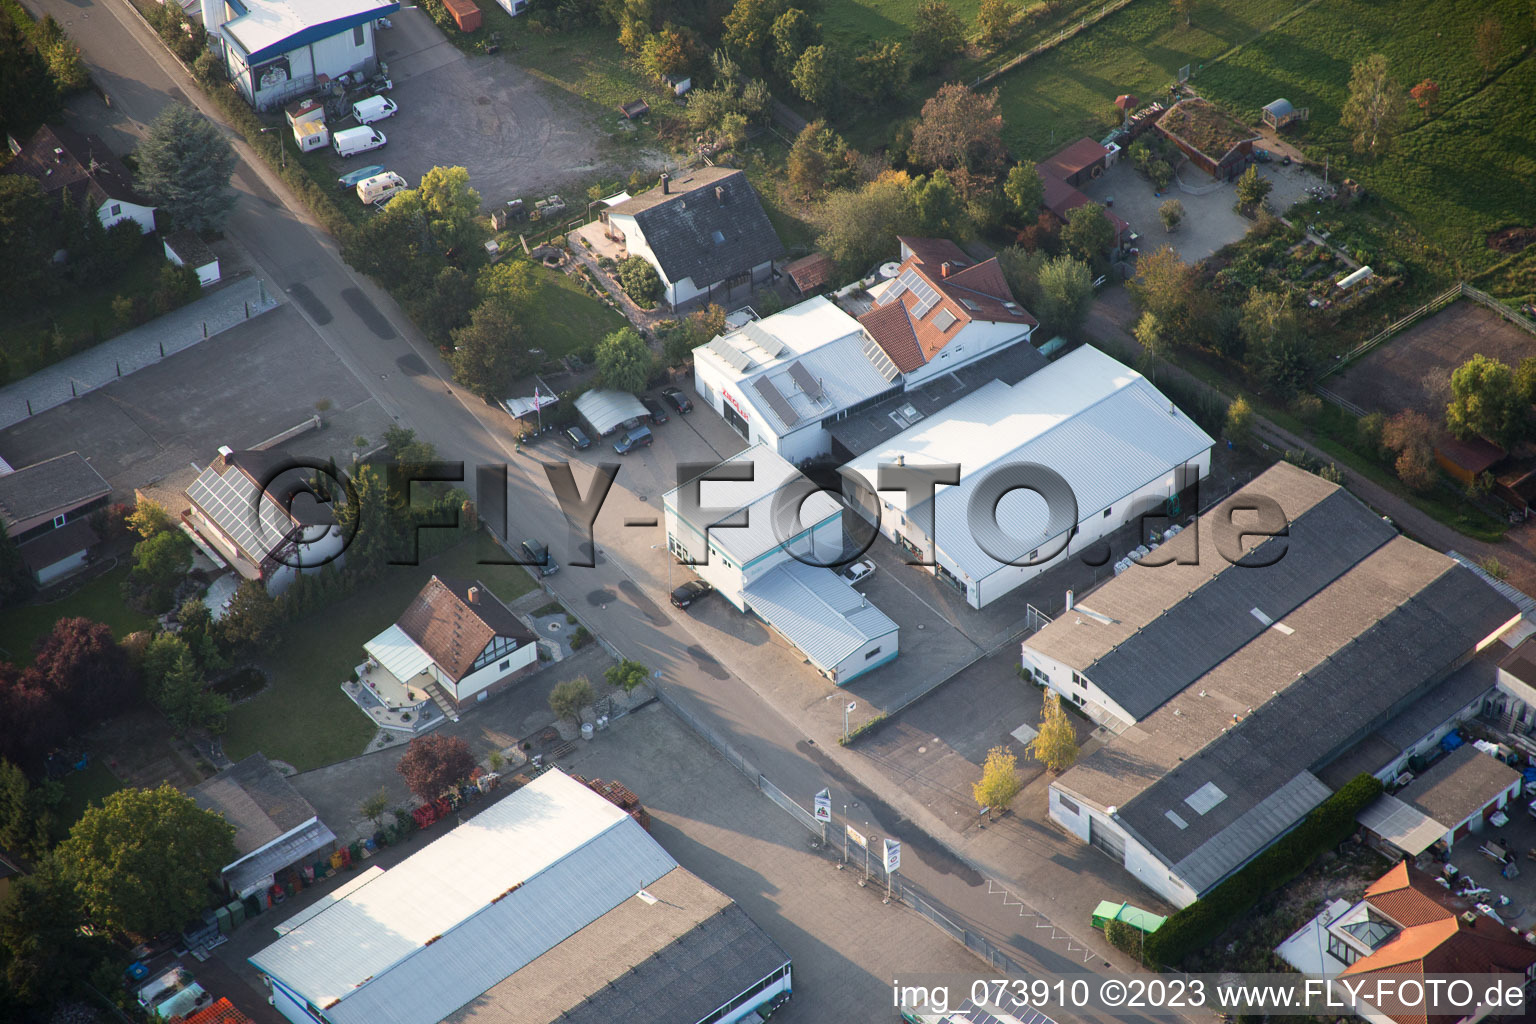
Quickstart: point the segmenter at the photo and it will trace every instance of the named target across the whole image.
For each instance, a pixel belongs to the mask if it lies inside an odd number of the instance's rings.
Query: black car
[[[579,450],[583,450],[591,446],[591,441],[579,426],[572,425],[564,429],[564,434],[575,449]]]
[[[519,544],[530,565],[538,567],[541,576],[549,576],[558,572],[560,567],[550,554],[546,545],[536,539],[525,539]]]
[[[668,422],[668,416],[664,407],[660,402],[649,396],[643,396],[639,399],[647,411],[653,425],[659,425]]]
[[[674,589],[670,596],[671,604],[680,609],[685,609],[698,600],[706,596],[714,590],[713,585],[701,580],[691,580]]]
[[[686,414],[692,411],[693,405],[690,399],[678,388],[674,386],[669,386],[661,389],[661,395],[681,414]]]

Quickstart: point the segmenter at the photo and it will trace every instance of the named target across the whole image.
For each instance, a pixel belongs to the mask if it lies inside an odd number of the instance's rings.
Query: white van
[[[348,157],[364,152],[383,147],[388,140],[384,134],[369,126],[361,126],[332,133],[332,145],[337,154],[342,157]]]
[[[361,126],[393,116],[397,110],[397,106],[391,99],[376,95],[356,102],[352,106],[352,114]]]
[[[406,181],[396,172],[385,172],[362,180],[356,187],[356,192],[360,200],[365,203],[373,203],[390,197],[408,188]]]

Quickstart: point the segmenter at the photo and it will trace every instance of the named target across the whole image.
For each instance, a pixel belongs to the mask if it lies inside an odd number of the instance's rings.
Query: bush
[[[1340,844],[1355,831],[1355,815],[1382,793],[1382,783],[1371,775],[1360,774],[1312,812],[1299,825],[1205,897],[1169,917],[1163,926],[1145,940],[1145,957],[1150,963],[1171,966],[1209,944],[1240,919],[1265,895],[1283,885],[1307,868],[1319,854]]]
[[[1145,936],[1139,929],[1122,920],[1110,920],[1105,927],[1106,938],[1113,947],[1130,956],[1140,959],[1144,950]]]
[[[654,268],[643,258],[638,256],[632,256],[619,265],[617,277],[625,292],[638,304],[646,308],[652,307],[661,296],[663,289],[662,283]]]

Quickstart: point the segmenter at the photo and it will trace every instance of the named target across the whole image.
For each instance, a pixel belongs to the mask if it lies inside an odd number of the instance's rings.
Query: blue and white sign
[[[817,821],[826,822],[831,822],[831,801],[829,789],[824,789],[815,795],[814,802],[814,816]]]
[[[894,874],[900,867],[900,853],[901,845],[899,841],[884,839],[884,858],[885,870],[887,874]]]

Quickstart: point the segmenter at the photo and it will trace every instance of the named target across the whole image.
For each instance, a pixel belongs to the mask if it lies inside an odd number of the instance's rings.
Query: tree
[[[1254,410],[1244,397],[1239,396],[1229,404],[1224,420],[1223,436],[1234,444],[1246,442],[1251,435],[1254,418]]]
[[[381,787],[376,793],[362,801],[359,807],[359,812],[372,823],[376,832],[380,829],[383,817],[390,807],[390,797],[386,787]]]
[[[914,228],[924,236],[949,238],[970,236],[972,230],[966,206],[949,175],[941,167],[930,175],[920,176],[913,180],[907,190],[910,205],[916,221]]]
[[[976,173],[995,174],[1000,170],[1006,154],[1001,135],[1003,122],[996,90],[978,95],[963,84],[945,84],[924,105],[908,151],[911,161],[930,169],[964,167]]]
[[[898,98],[910,79],[911,63],[907,51],[900,41],[889,40],[884,42],[870,41],[863,50],[854,57],[853,87],[859,98],[868,104],[880,105]]]
[[[140,667],[145,695],[158,706],[161,699],[161,689],[167,677],[175,669],[184,655],[190,654],[190,648],[185,639],[178,634],[162,632],[154,635],[144,648]]]
[[[1191,267],[1183,262],[1171,246],[1165,245],[1150,253],[1142,255],[1137,262],[1137,276],[1128,283],[1127,287],[1138,309],[1155,313],[1162,322],[1170,324],[1176,322],[1195,285],[1194,275]]]
[[[1427,78],[1409,90],[1409,94],[1418,105],[1427,118],[1433,116],[1433,110],[1439,98],[1440,88],[1436,82]]]
[[[1016,245],[998,252],[999,264],[1007,284],[1015,299],[1027,309],[1036,310],[1042,305],[1042,294],[1038,279],[1041,270],[1049,257],[1042,250],[1028,250]]]
[[[37,180],[18,174],[0,175],[0,236],[8,240],[0,249],[0,295],[11,308],[26,308],[34,304],[42,291],[49,260],[61,243],[56,207],[43,193]]]
[[[1402,87],[1389,75],[1386,57],[1381,54],[1373,54],[1353,65],[1348,97],[1341,113],[1341,124],[1354,131],[1353,146],[1357,152],[1380,156],[1388,151],[1399,126],[1405,105],[1405,99]]]
[[[1182,221],[1185,217],[1186,211],[1181,201],[1177,199],[1168,199],[1159,206],[1159,216],[1164,226],[1166,231],[1172,232]]]
[[[276,629],[279,619],[275,603],[260,580],[241,580],[229,606],[217,624],[218,635],[224,644],[237,651],[251,651],[259,647]],[[361,531],[354,534],[354,549],[362,538]],[[368,502],[365,508],[382,507],[380,502]],[[343,514],[352,507],[348,504],[343,506]],[[359,473],[359,483],[366,474]],[[349,559],[354,554],[349,549]]]
[[[1114,241],[1115,229],[1105,215],[1104,207],[1096,203],[1089,203],[1072,209],[1061,232],[1061,243],[1067,251],[1085,262],[1096,266],[1102,263]]]
[[[824,229],[816,245],[837,263],[840,272],[847,276],[860,275],[873,264],[894,254],[897,249],[896,234],[910,227],[913,216],[910,200],[906,192],[906,176],[891,172],[858,189],[831,193],[823,204],[821,218]]]
[[[423,177],[416,191],[421,202],[428,231],[440,250],[446,254],[470,252],[483,240],[485,229],[479,220],[481,198],[478,192],[469,186],[469,176],[466,169],[458,166],[444,167],[431,168]]]
[[[579,726],[581,709],[592,702],[594,694],[590,681],[584,675],[558,683],[549,694],[549,707],[560,719],[568,719]]]
[[[35,590],[35,579],[22,557],[18,547],[10,537],[4,522],[0,520],[0,609],[16,606],[25,602]]]
[[[773,25],[789,6],[786,0],[737,0],[723,20],[722,45],[739,64],[746,75],[761,74],[767,67],[767,59],[774,44]]]
[[[633,328],[627,327],[608,334],[597,344],[594,361],[601,386],[635,394],[644,389],[652,371],[653,359],[648,346]]]
[[[136,580],[147,588],[150,607],[158,613],[170,609],[175,589],[181,583],[192,564],[193,547],[187,536],[179,531],[165,531],[137,543],[133,550],[134,563],[133,573]]]
[[[630,257],[619,264],[616,274],[620,284],[628,295],[644,308],[652,308],[664,292],[664,286],[654,267],[640,255]]]
[[[1192,14],[1198,0],[1170,0],[1170,6],[1175,15],[1183,18],[1186,27],[1190,26],[1192,19]]]
[[[1451,375],[1452,398],[1446,409],[1446,426],[1459,438],[1483,437],[1509,450],[1527,432],[1530,403],[1521,395],[1512,370],[1505,364],[1477,353],[1458,367]]]
[[[669,76],[688,75],[702,61],[703,51],[696,36],[691,30],[668,23],[659,31],[647,37],[641,47],[640,64],[652,78],[659,83],[664,82]]]
[[[520,321],[504,302],[489,299],[476,306],[467,325],[453,332],[454,350],[449,360],[456,382],[482,397],[493,401],[506,397],[513,382],[531,367]]]
[[[504,306],[510,313],[520,316],[527,313],[537,298],[539,286],[534,265],[529,259],[515,258],[506,260],[480,271],[474,282],[476,293],[482,301],[496,302]],[[449,267],[442,272],[455,271],[467,278],[462,271]]]
[[[916,11],[916,21],[910,37],[911,46],[918,55],[919,62],[926,70],[934,70],[965,47],[965,31],[963,21],[946,0],[923,0]]]
[[[109,625],[82,617],[60,619],[38,645],[32,667],[44,687],[56,696],[65,710],[81,725],[110,717],[136,704],[141,697],[141,681],[129,664],[126,653],[116,641]]]
[[[141,497],[126,520],[127,527],[140,537],[146,540],[160,533],[168,531],[174,527],[174,521],[163,505],[151,499]]]
[[[1381,437],[1382,445],[1390,451],[1397,453],[1394,468],[1402,482],[1413,490],[1420,491],[1429,489],[1435,483],[1434,426],[1427,416],[1417,411],[1407,410],[1394,415],[1384,423]]]
[[[236,194],[228,183],[238,158],[220,128],[183,103],[169,103],[150,125],[137,151],[139,189],[157,204],[159,212],[168,216],[178,227],[205,233],[219,229],[236,203]]]
[[[1044,184],[1033,161],[1024,160],[1010,169],[1005,180],[1003,191],[1011,206],[1013,212],[1020,218],[1027,221],[1034,218],[1043,201]]]
[[[1086,319],[1094,298],[1091,270],[1084,262],[1069,256],[1059,256],[1048,261],[1038,270],[1039,314],[1050,324],[1053,331],[1071,335],[1077,331]]]
[[[644,663],[626,659],[605,670],[605,679],[611,685],[629,694],[649,679],[650,671]]]
[[[46,853],[50,841],[49,836],[52,815],[43,790],[30,785],[25,774],[10,761],[0,758],[0,847],[27,858],[38,859]]]
[[[412,740],[397,765],[397,769],[413,793],[424,801],[435,801],[450,788],[468,777],[475,767],[475,759],[467,743],[461,738],[432,733]]]
[[[1497,68],[1504,53],[1504,29],[1501,21],[1496,16],[1490,15],[1477,24],[1474,30],[1474,51],[1485,72],[1491,73]]]
[[[1149,311],[1142,313],[1135,325],[1133,332],[1134,337],[1148,355],[1158,356],[1165,355],[1171,346],[1166,338],[1163,325],[1154,313]]]
[[[798,8],[788,8],[774,21],[771,27],[774,55],[774,68],[781,77],[788,78],[804,51],[821,41],[820,27],[805,11]]]
[[[973,797],[978,806],[987,811],[989,820],[993,820],[995,813],[1005,812],[1022,789],[1023,784],[1017,768],[1017,756],[1003,745],[990,748],[984,763],[980,780],[973,784]]]
[[[156,789],[120,789],[84,812],[56,853],[63,871],[73,882],[86,916],[98,927],[146,936],[177,928],[200,913],[209,902],[210,888],[223,866],[235,859],[234,828],[219,815],[203,809],[167,783]]]
[[[1316,362],[1315,344],[1302,327],[1298,313],[1288,293],[1268,292],[1254,287],[1243,305],[1243,330],[1249,364],[1265,387],[1279,397],[1288,398],[1310,385]]]
[[[68,709],[56,693],[49,689],[35,666],[22,669],[8,662],[0,662],[0,722],[6,722],[6,728],[0,730],[0,756],[18,765],[40,768],[45,754],[65,738],[72,729]]]
[[[384,209],[353,228],[342,241],[342,256],[349,265],[388,285],[397,285],[435,272],[442,257],[432,249],[426,228],[424,207],[416,190],[407,190],[397,194]]]
[[[57,1001],[90,976],[93,970],[114,951],[104,937],[85,934],[80,926],[84,915],[73,882],[63,873],[59,858],[49,857],[39,862],[34,873],[13,879],[9,893],[0,905],[0,959],[4,965],[4,982],[0,989],[24,1004],[38,1007]],[[0,1007],[4,1007],[5,997],[0,995]]]
[[[1019,10],[1010,0],[981,0],[976,19],[976,31],[978,40],[986,47],[994,49],[1006,42],[1013,34]]]
[[[847,160],[848,148],[843,138],[821,120],[808,123],[797,136],[787,157],[787,174],[791,184],[801,196],[809,198],[830,186],[846,184],[851,175],[851,168]]]
[[[1270,180],[1260,175],[1256,165],[1251,165],[1239,178],[1236,184],[1236,194],[1240,204],[1246,210],[1251,212],[1259,206],[1272,190],[1273,184]]]
[[[1536,356],[1528,356],[1519,363],[1514,370],[1514,381],[1517,392],[1524,401],[1529,404],[1536,404]]]
[[[205,678],[190,650],[183,649],[163,677],[158,688],[157,706],[176,729],[181,732],[202,729],[214,734],[222,733],[230,704],[223,695],[208,690]]]
[[[794,64],[790,77],[791,83],[801,98],[817,107],[826,107],[836,99],[839,83],[837,68],[839,61],[826,44],[816,44],[805,49]]]
[[[1038,733],[1029,745],[1031,755],[1053,773],[1061,773],[1076,760],[1078,753],[1075,730],[1062,705],[1060,696],[1055,690],[1047,689],[1044,694],[1041,724]]]

